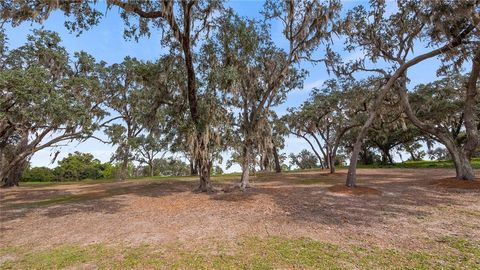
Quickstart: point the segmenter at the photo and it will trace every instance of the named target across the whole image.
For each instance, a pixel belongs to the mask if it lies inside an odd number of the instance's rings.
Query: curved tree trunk
[[[363,139],[365,138],[366,134],[377,114],[380,106],[386,94],[392,87],[399,77],[403,75],[407,69],[425,60],[436,56],[451,50],[456,47],[462,44],[463,40],[476,26],[472,26],[466,31],[462,32],[456,39],[442,47],[423,54],[416,57],[401,65],[391,76],[378,94],[371,109],[367,120],[362,127],[354,145],[354,149],[351,157],[346,183],[347,186],[352,187],[356,186],[356,169],[358,158],[362,144]]]
[[[463,151],[458,152],[460,153],[455,153],[453,156],[453,160],[455,165],[456,171],[456,178],[460,180],[466,180],[471,181],[475,180],[475,174],[469,160]]]
[[[475,108],[477,104],[476,98],[477,94],[477,90],[476,85],[479,77],[480,69],[480,48],[477,48],[475,56],[472,62],[472,68],[466,87],[466,92],[464,112],[465,126],[467,136],[466,141],[463,147],[456,146],[454,141],[446,134],[438,131],[433,127],[428,126],[417,118],[410,105],[406,88],[406,80],[404,79],[402,83],[402,87],[398,87],[397,90],[401,99],[404,110],[412,123],[420,129],[437,137],[440,143],[446,146],[451,156],[455,166],[456,172],[456,178],[460,180],[475,180],[475,173],[470,163],[470,159],[472,154],[478,146],[480,142],[478,134],[478,126],[475,119]]]
[[[321,168],[324,169],[324,165],[322,161],[322,158],[315,148],[311,141],[305,136],[301,135],[298,133],[290,132],[293,134],[304,139],[310,146],[312,150],[317,157],[319,161]]]

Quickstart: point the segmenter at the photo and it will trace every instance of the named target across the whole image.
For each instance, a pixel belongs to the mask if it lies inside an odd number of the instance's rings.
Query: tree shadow
[[[94,212],[98,213],[111,214],[118,212],[128,203],[120,196],[125,195],[130,195],[156,197],[166,196],[177,193],[192,190],[194,184],[186,181],[166,181],[161,183],[153,182],[140,183],[140,182],[129,183],[129,185],[121,184],[117,186],[111,185],[107,188],[98,189],[98,187],[82,187],[81,193],[65,190],[47,189],[28,191],[21,196],[9,199],[5,199],[1,200],[0,211],[0,225],[5,222],[23,218],[33,212],[39,212],[43,215],[52,218],[70,215],[81,212],[82,213]],[[25,201],[27,194],[35,194],[35,197]]]
[[[230,198],[230,194],[221,195],[213,195],[212,199],[217,200],[241,202],[254,199],[255,194],[266,195],[272,199],[279,208],[283,210],[285,218],[301,222],[312,222],[327,225],[349,224],[367,226],[374,223],[383,223],[387,219],[392,219],[409,216],[424,218],[434,214],[425,207],[456,206],[464,205],[465,203],[453,197],[451,193],[444,190],[431,187],[429,183],[432,177],[424,179],[422,175],[412,170],[404,172],[390,171],[383,173],[363,173],[359,175],[360,184],[380,190],[382,195],[357,195],[339,194],[328,191],[328,187],[337,184],[343,184],[346,174],[340,173],[333,175],[322,173],[282,175],[269,175],[260,179],[259,183],[270,183],[274,184],[256,185],[251,189]],[[318,183],[311,185],[303,185],[298,181],[306,177],[319,179]]]
[[[437,207],[447,205],[457,206],[465,204],[447,191],[431,187],[428,182],[436,175],[428,176],[428,171],[422,172],[408,171],[385,170],[372,173],[366,172],[359,173],[359,184],[380,190],[383,194],[357,196],[332,193],[327,188],[332,185],[344,183],[345,173],[341,172],[333,175],[323,172],[268,174],[253,178],[254,186],[244,192],[240,191],[226,193],[222,192],[205,195],[215,202],[228,202],[228,207],[237,207],[245,202],[254,203],[261,196],[267,196],[282,211],[271,218],[283,218],[301,222],[311,222],[328,225],[350,224],[367,226],[374,223],[382,223],[387,219],[409,216],[425,217],[433,214],[424,206]],[[34,195],[36,200],[18,203],[14,198],[3,199],[0,208],[0,231],[10,230],[1,223],[22,218],[33,212],[39,211],[41,215],[52,218],[72,215],[78,213],[91,213],[116,214],[129,204],[128,199],[123,195],[157,198],[192,191],[197,185],[197,180],[183,181],[168,180],[164,181],[127,182],[116,184],[97,184],[80,188],[82,192],[73,192],[63,189],[59,191],[52,188],[32,190]],[[229,182],[215,183],[216,187],[225,187],[233,184],[239,178]],[[321,179],[305,186],[305,179]],[[208,207],[224,207],[215,203]],[[195,211],[187,214],[195,215]]]

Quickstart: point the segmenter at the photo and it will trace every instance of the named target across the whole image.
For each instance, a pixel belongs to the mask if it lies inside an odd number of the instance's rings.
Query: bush
[[[22,177],[22,181],[29,182],[33,181],[48,182],[53,181],[55,180],[55,176],[53,170],[49,168],[45,167],[35,167],[31,168],[28,168],[24,173]]]
[[[63,159],[59,161],[57,166],[54,171],[56,181],[76,181],[86,179],[98,179],[104,177],[101,162],[97,159],[94,158],[93,154],[76,152],[69,155]]]

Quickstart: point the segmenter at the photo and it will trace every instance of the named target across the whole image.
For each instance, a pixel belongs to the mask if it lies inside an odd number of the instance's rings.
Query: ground
[[[254,186],[246,191],[220,192],[213,194],[200,194],[191,192],[197,184],[194,178],[129,180],[122,182],[26,185],[18,188],[0,190],[0,269],[219,269],[403,269],[430,269],[435,268],[480,269],[480,186],[457,187],[449,180],[455,173],[450,169],[359,169],[359,189],[353,193],[341,187],[347,173],[343,170],[333,175],[323,171],[306,171],[277,174],[259,174],[252,179]],[[239,175],[213,178],[217,187],[224,188],[239,180]]]

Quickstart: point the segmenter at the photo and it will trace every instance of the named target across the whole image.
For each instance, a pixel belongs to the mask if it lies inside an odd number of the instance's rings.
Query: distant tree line
[[[99,179],[112,179],[117,178],[119,174],[123,173],[122,168],[123,164],[119,163],[114,163],[108,162],[102,163],[90,153],[85,153],[75,152],[58,161],[58,165],[54,168],[42,167],[33,167],[27,166],[22,176],[21,180],[27,182],[33,181],[48,182],[56,181],[60,182],[65,181],[78,181],[88,179],[94,180]],[[132,163],[128,164],[127,169],[129,175],[136,177],[167,176],[185,176],[190,174],[189,166],[184,162],[170,157],[157,159],[153,160],[153,171],[150,171],[151,167],[140,164],[136,166]],[[221,175],[222,171],[217,172]]]

